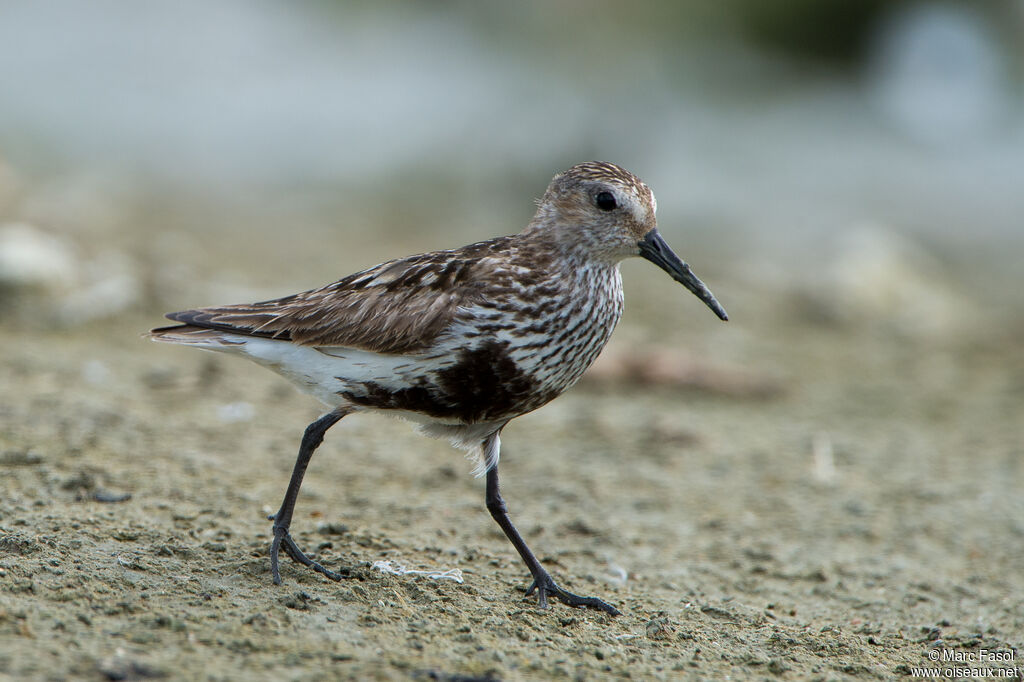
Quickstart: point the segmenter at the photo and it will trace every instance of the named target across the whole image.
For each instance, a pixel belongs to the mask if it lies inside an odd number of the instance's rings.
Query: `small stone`
[[[664,640],[669,639],[675,634],[675,627],[669,620],[667,616],[659,616],[648,621],[645,627],[647,637],[651,639]]]

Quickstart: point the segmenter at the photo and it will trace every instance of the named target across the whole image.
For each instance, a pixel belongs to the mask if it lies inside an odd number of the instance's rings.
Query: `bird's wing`
[[[496,243],[510,238],[502,238],[452,251],[435,252],[387,262],[320,288],[281,298],[257,303],[202,308],[167,314],[167,318],[188,326],[220,330],[242,335],[272,338],[312,346],[342,346],[382,353],[407,353],[425,350],[451,324],[461,309],[486,295],[488,276],[495,268],[495,260],[490,255],[500,248]]]

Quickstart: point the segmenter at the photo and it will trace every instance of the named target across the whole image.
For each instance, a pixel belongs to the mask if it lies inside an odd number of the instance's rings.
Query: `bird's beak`
[[[656,229],[652,229],[638,242],[639,254],[664,270],[675,280],[679,282],[699,298],[723,321],[728,320],[728,315],[724,309],[704,283],[691,271],[690,267],[675,254],[667,244]]]

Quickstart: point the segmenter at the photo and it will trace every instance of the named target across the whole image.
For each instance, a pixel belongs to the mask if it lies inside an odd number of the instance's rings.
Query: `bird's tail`
[[[236,335],[224,331],[189,325],[174,325],[152,329],[146,336],[152,340],[160,342],[194,346],[210,350],[227,351],[238,350],[244,345],[245,341]]]

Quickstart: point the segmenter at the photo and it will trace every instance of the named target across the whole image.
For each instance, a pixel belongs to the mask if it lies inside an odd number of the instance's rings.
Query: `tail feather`
[[[174,325],[152,329],[148,334],[148,338],[158,342],[197,346],[210,349],[229,350],[244,345],[244,339],[240,339],[238,335],[219,330],[184,324],[186,325]]]

